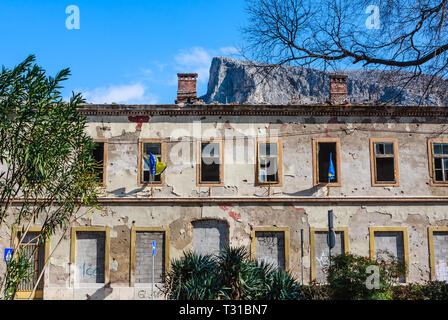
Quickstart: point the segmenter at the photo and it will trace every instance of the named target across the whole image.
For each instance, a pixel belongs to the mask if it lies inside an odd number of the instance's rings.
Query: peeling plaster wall
[[[349,252],[369,256],[369,227],[406,227],[408,232],[410,271],[407,280],[411,282],[428,280],[430,274],[427,226],[448,226],[448,204],[403,203],[375,204],[362,202],[349,204],[315,203],[313,199],[328,196],[326,188],[313,187],[312,154],[312,138],[325,137],[341,138],[341,187],[330,187],[331,197],[359,197],[448,196],[448,187],[430,187],[427,148],[427,139],[431,137],[448,137],[444,132],[447,126],[437,119],[413,119],[298,117],[202,117],[171,117],[131,118],[118,116],[113,117],[89,117],[88,133],[94,138],[108,138],[107,181],[104,196],[110,198],[148,198],[151,188],[137,186],[138,162],[138,138],[152,138],[183,137],[188,140],[178,144],[167,143],[167,155],[166,186],[153,188],[153,197],[264,197],[268,195],[268,188],[255,186],[255,141],[251,139],[237,139],[238,143],[234,145],[224,142],[224,187],[200,187],[196,185],[196,168],[194,162],[183,161],[177,163],[170,157],[170,153],[187,152],[194,161],[196,144],[188,141],[192,137],[200,137],[202,132],[218,131],[222,137],[230,134],[247,132],[252,129],[252,136],[269,129],[282,135],[283,146],[283,185],[270,190],[272,197],[310,197],[310,202],[293,204],[287,203],[241,203],[151,204],[124,203],[104,204],[101,211],[83,215],[72,226],[97,226],[110,228],[110,285],[90,288],[77,288],[74,281],[74,270],[70,263],[70,231],[66,234],[50,259],[50,265],[45,275],[44,299],[150,299],[149,291],[130,286],[131,227],[163,227],[169,230],[169,258],[179,258],[185,250],[193,249],[193,235],[192,220],[215,219],[227,222],[230,245],[250,247],[252,230],[257,227],[288,227],[290,232],[289,253],[289,265],[293,275],[299,280],[303,263],[305,284],[310,281],[310,227],[321,228],[327,227],[327,211],[332,208],[335,214],[334,227],[348,227]],[[369,138],[398,138],[400,187],[371,187]],[[9,247],[11,235],[3,225],[0,235],[0,248]],[[304,258],[301,262],[300,229],[304,229]],[[56,233],[51,241],[52,251],[61,235]],[[244,158],[243,163],[231,164],[228,159]],[[4,276],[5,266],[3,259],[0,263],[0,274]],[[201,130],[192,124],[196,121],[201,123]]]
[[[281,187],[272,186],[270,196],[327,196],[327,191],[313,186],[312,151],[312,139],[326,137],[339,138],[341,143],[341,187],[331,187],[331,196],[448,196],[448,188],[430,187],[427,143],[427,139],[433,137],[448,137],[444,132],[447,126],[437,119],[428,119],[424,122],[418,119],[405,118],[395,119],[373,118],[342,118],[316,117],[312,118],[274,117],[270,119],[259,117],[246,118],[242,117],[153,117],[139,126],[125,117],[90,117],[87,132],[95,138],[108,138],[107,188],[107,197],[148,196],[150,187],[139,187],[137,179],[138,161],[137,156],[138,140],[143,138],[164,139],[183,137],[184,142],[167,141],[167,154],[166,187],[154,186],[154,197],[189,197],[208,196],[209,192],[213,196],[266,196],[268,192],[266,187],[255,185],[255,139],[257,135],[269,132],[274,136],[282,136],[283,148],[283,183]],[[371,187],[369,138],[398,138],[400,187]],[[218,136],[226,139],[237,135],[236,139],[224,140],[224,186],[212,187],[196,186],[196,139]]]

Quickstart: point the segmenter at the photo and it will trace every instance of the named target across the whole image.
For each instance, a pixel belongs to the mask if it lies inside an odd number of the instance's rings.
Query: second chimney
[[[348,102],[347,76],[348,75],[334,74],[330,74],[329,79],[330,77],[330,104],[335,105],[347,104]]]
[[[189,103],[194,102],[197,98],[197,81],[198,73],[178,73],[178,85],[177,98],[174,103],[185,102]]]

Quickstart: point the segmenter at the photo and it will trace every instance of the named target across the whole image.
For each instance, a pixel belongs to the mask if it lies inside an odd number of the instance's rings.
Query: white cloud
[[[231,46],[227,47],[223,47],[219,49],[220,52],[225,55],[231,55],[229,56],[237,55],[239,52],[238,48]]]
[[[146,92],[146,87],[140,83],[134,83],[136,84],[124,85],[112,85],[108,87],[95,88],[95,89],[89,91],[85,91],[83,95],[88,103],[99,103],[97,104],[106,103],[138,103],[153,104],[157,103],[157,98],[152,94]]]
[[[210,64],[211,64],[212,56],[208,51],[201,47],[195,47],[187,50],[183,50],[178,54],[174,58],[178,65],[177,69],[181,72],[193,72],[198,73],[198,81],[202,82],[206,82],[208,80]]]

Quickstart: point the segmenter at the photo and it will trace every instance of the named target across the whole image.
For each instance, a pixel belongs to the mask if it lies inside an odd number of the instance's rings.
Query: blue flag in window
[[[149,155],[150,165],[149,167],[150,171],[150,175],[154,176],[155,175],[160,175],[166,168],[166,164],[162,162],[158,161],[157,157],[150,153]]]
[[[332,160],[332,154],[330,151],[330,159],[329,164],[328,179],[330,180],[334,180],[335,178],[335,172]]]

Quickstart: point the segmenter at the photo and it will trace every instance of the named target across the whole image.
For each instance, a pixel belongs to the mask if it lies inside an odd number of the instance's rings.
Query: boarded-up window
[[[21,252],[27,257],[30,264],[28,271],[31,276],[29,279],[25,279],[21,281],[18,288],[18,292],[28,291],[32,291],[43,268],[44,262],[45,252],[45,248],[44,243],[41,238],[39,232],[27,232],[23,240],[20,245]],[[42,277],[36,290],[42,290],[43,286],[43,282],[44,277]],[[19,232],[18,237],[22,236]]]
[[[438,281],[448,281],[448,231],[433,231],[433,244],[435,276]]]
[[[156,241],[156,254],[154,257],[154,281],[159,283],[162,282],[165,270],[165,231],[137,231],[135,239],[135,283],[152,283],[153,258],[152,251],[152,247],[153,241]]]
[[[314,234],[314,261],[313,261],[315,273],[315,280],[319,283],[325,283],[327,279],[328,270],[329,262],[329,249],[327,241],[328,231],[315,231]],[[331,250],[331,255],[333,256],[342,254],[346,252],[345,243],[345,238],[344,240],[345,233],[342,231],[335,231],[335,246]]]
[[[104,283],[105,278],[105,232],[99,231],[78,231],[76,234],[76,258],[77,278],[77,282],[82,283]]]
[[[285,236],[284,232],[280,231],[255,231],[255,259],[260,262],[265,262],[265,263],[274,265],[276,268],[280,269],[285,270]]]
[[[195,252],[199,254],[218,254],[228,243],[228,227],[226,223],[222,221],[214,220],[202,220],[193,222],[193,247]]]
[[[378,259],[387,261],[390,259],[389,254],[396,258],[403,263],[405,262],[405,252],[403,235],[403,231],[374,231],[374,239],[375,257]],[[400,278],[400,282],[405,282],[405,278],[404,276]]]

